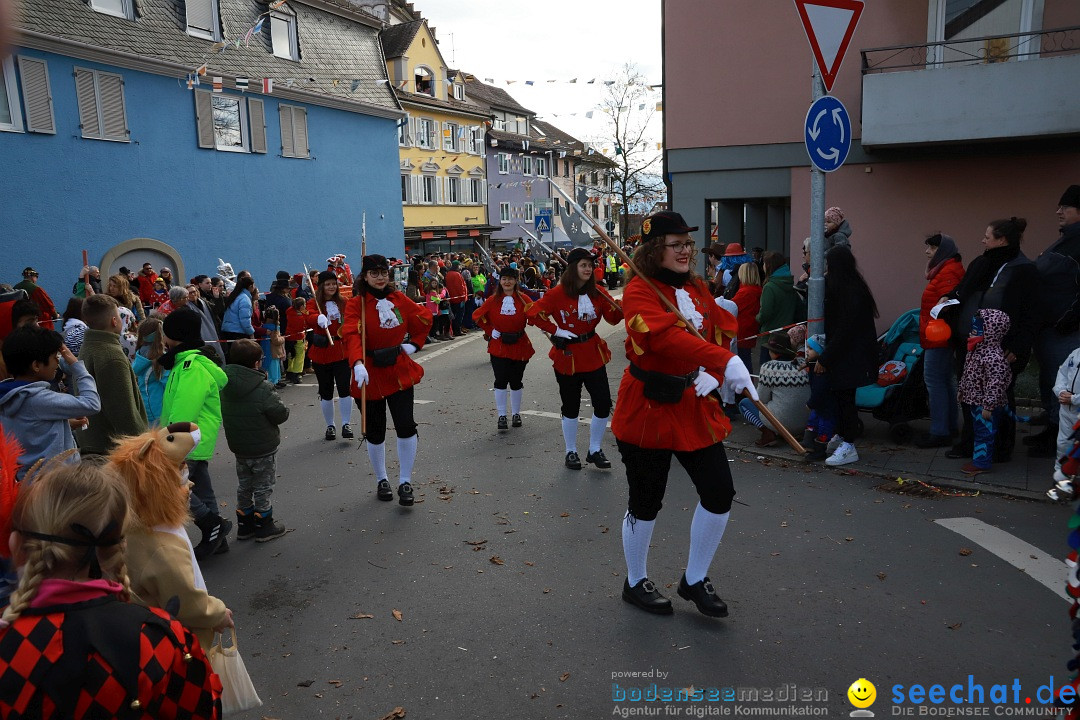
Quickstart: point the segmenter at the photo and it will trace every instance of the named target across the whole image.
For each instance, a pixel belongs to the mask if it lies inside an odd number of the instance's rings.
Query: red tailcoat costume
[[[414,302],[400,291],[393,291],[385,298],[393,304],[398,323],[395,327],[382,327],[377,307],[378,299],[370,292],[352,297],[346,304],[342,335],[350,366],[363,359],[368,372],[367,401],[376,401],[413,386],[420,381],[424,374],[423,368],[404,352],[398,354],[393,366],[377,367],[370,361],[373,350],[395,347],[403,344],[408,333],[410,343],[421,349],[431,326],[432,314],[425,307]],[[366,346],[368,358],[363,357],[361,334],[361,306],[366,318]],[[360,388],[352,377],[351,381],[351,395],[358,400],[361,396]]]
[[[307,352],[308,356],[313,363],[324,364],[329,364],[345,359],[345,348],[342,339],[342,322],[336,319],[332,321],[326,330],[318,326],[318,318],[322,311],[314,298],[307,302],[307,315],[303,316],[305,325],[307,329],[325,337],[328,330],[335,343],[331,346],[319,347],[312,343]],[[345,308],[339,307],[339,312],[344,312]]]
[[[729,313],[719,308],[703,282],[699,280],[688,281],[682,288],[689,294],[695,308],[703,317],[703,324],[699,331],[706,340],[697,339],[662,303],[654,291],[636,276],[627,284],[623,297],[623,311],[626,317],[627,337],[625,343],[626,354],[631,363],[644,370],[673,375],[687,375],[703,366],[706,372],[723,381],[726,364],[733,356],[727,344],[737,331],[737,323]],[[678,403],[659,403],[644,397],[644,382],[632,376],[628,367],[624,373],[618,392],[618,402],[610,429],[617,439],[642,448],[690,451],[708,447],[721,441],[731,432],[731,425],[715,395],[698,397],[692,384],[683,391]],[[653,284],[672,302],[676,302],[676,288],[654,280]]]
[[[501,338],[492,338],[488,343],[488,353],[493,356],[518,361],[527,361],[534,355],[535,351],[531,341],[525,333],[528,309],[532,306],[519,291],[514,294],[515,315],[505,315],[501,313],[504,295],[500,292],[492,295],[473,314],[473,320],[489,337],[493,329],[503,333],[521,333],[521,338],[512,344],[505,344]]]
[[[532,324],[548,333],[554,333],[559,327],[579,336],[595,331],[601,318],[612,324],[620,323],[624,314],[614,299],[600,288],[596,288],[597,296],[592,298],[597,315],[588,321],[578,318],[578,297],[568,295],[561,284],[544,294],[542,298],[526,310],[526,316]],[[610,361],[611,353],[606,342],[596,334],[586,341],[567,345],[564,351],[552,346],[549,357],[553,362],[555,372],[564,375],[588,372],[599,369]]]

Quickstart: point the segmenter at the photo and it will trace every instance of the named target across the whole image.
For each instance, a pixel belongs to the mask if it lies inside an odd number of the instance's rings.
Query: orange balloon
[[[939,318],[929,320],[925,330],[926,339],[931,342],[938,343],[947,341],[951,335],[951,328],[947,322]]]

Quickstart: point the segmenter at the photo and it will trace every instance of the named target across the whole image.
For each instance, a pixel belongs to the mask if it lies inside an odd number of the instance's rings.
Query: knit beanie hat
[[[163,333],[172,340],[185,344],[201,342],[201,319],[198,314],[189,310],[180,309],[170,313],[163,321]]]

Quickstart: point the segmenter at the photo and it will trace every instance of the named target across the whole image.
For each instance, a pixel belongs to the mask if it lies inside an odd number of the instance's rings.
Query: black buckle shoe
[[[593,453],[587,453],[586,461],[597,466],[598,468],[603,469],[611,468],[611,462],[606,457],[601,449]]]
[[[580,458],[575,451],[570,451],[565,458],[565,465],[568,469],[579,470],[582,468]]]
[[[387,479],[378,480],[377,489],[377,496],[380,501],[391,501],[393,498],[393,492]]]
[[[654,584],[646,578],[633,587],[629,585],[628,579],[624,580],[624,586],[621,597],[627,602],[647,612],[655,614],[669,615],[673,613],[671,601],[658,592]]]
[[[334,426],[330,425],[326,429],[324,436],[325,440],[331,441],[336,439],[336,430]]]
[[[692,585],[687,584],[685,573],[681,578],[677,593],[684,599],[694,602],[700,612],[706,616],[723,618],[728,616],[728,609],[725,603],[716,595],[713,587],[708,577]]]
[[[506,416],[498,416],[497,427],[498,431],[503,431],[508,430],[509,426]]]
[[[414,503],[414,497],[413,490],[410,483],[406,482],[399,485],[398,489],[399,505],[404,506],[412,506]]]
[[[344,439],[354,439],[354,434],[349,424],[343,424],[341,430],[341,437]]]
[[[522,427],[523,423],[520,414],[513,414],[511,421],[511,427],[518,428]]]

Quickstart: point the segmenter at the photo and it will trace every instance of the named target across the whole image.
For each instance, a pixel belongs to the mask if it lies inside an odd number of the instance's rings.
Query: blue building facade
[[[102,15],[83,3],[62,3],[66,24],[87,12],[98,43],[64,43],[44,31],[50,17],[27,8],[29,28],[20,27],[3,76],[11,121],[0,134],[0,224],[4,239],[0,280],[15,283],[25,265],[41,271],[40,283],[61,306],[82,264],[81,251],[108,276],[123,264],[136,270],[144,260],[172,267],[177,280],[215,272],[220,258],[252,272],[261,288],[280,270],[302,272],[304,264],[322,269],[329,254],[344,253],[358,266],[362,216],[366,211],[368,251],[399,257],[403,254],[403,222],[398,186],[397,121],[403,114],[385,83],[385,66],[377,52],[367,67],[302,67],[267,53],[264,47],[238,49],[221,70],[212,56],[197,88],[186,85],[209,41],[179,32],[171,58],[132,54],[115,46],[126,43],[123,34],[100,29],[102,22],[135,25],[123,30],[160,38],[161,27]],[[293,32],[318,23],[327,12],[295,4]],[[354,40],[370,36],[377,50],[377,28],[338,17],[338,25]],[[345,90],[360,82],[369,97],[357,100],[329,91]],[[174,7],[172,0],[142,0],[138,7],[149,16],[156,3]],[[193,45],[193,60],[184,56],[185,45]],[[263,86],[263,77],[273,75],[273,88]],[[222,77],[220,92],[214,92],[214,77]]]

